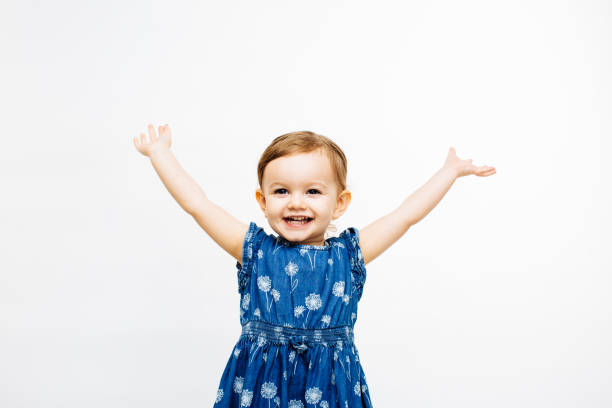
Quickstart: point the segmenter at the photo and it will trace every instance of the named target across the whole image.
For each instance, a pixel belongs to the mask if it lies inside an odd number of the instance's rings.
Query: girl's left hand
[[[495,167],[489,166],[476,166],[472,164],[472,159],[467,159],[463,160],[457,157],[455,149],[452,147],[450,147],[449,152],[444,165],[446,167],[450,167],[456,170],[457,178],[468,175],[473,174],[479,176],[484,177],[492,175],[496,173]]]

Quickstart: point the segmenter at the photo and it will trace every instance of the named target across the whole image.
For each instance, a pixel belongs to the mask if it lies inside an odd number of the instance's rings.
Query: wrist
[[[152,158],[156,155],[163,154],[169,151],[170,149],[166,146],[160,143],[156,144],[155,144],[150,148],[149,153],[149,157]]]
[[[459,176],[459,170],[456,166],[449,164],[447,164],[442,167],[441,171],[447,172],[447,173],[452,175],[452,177],[456,180]]]

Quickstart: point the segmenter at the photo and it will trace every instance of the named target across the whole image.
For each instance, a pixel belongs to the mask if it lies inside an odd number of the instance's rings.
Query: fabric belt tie
[[[308,349],[310,345],[320,344],[326,346],[332,346],[342,347],[348,344],[352,344],[354,340],[354,335],[352,326],[340,326],[331,328],[317,329],[306,329],[282,326],[263,321],[249,321],[242,326],[242,331],[241,338],[245,337],[256,340],[260,343],[270,342],[274,344],[287,344],[294,348],[298,353],[302,353]]]
[[[302,353],[308,349],[308,345],[306,343],[302,338],[298,338],[297,336],[291,336],[289,339],[290,345],[297,350],[298,353]]]

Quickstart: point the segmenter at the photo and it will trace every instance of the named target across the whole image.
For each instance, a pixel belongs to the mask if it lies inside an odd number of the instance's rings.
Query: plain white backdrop
[[[612,4],[608,1],[259,1],[104,1],[3,1],[0,7],[1,54],[0,109],[2,120],[0,232],[0,406],[8,408],[53,407],[123,408],[212,407],[221,375],[240,332],[236,263],[171,199],[147,158],[137,152],[131,140],[150,124],[170,124],[175,156],[211,199],[246,223],[253,220],[271,232],[254,198],[257,160],[274,137],[291,131],[310,130],[333,138],[347,153],[353,202],[337,226],[361,228],[394,209],[442,166],[451,145],[460,157],[496,167],[498,174],[485,178],[470,176],[458,179],[437,207],[367,268],[368,274],[355,328],[357,346],[375,407],[608,407],[612,405],[611,194],[609,153],[612,147]]]

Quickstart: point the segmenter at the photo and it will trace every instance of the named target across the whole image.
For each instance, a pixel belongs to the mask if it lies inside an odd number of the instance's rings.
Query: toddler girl
[[[369,391],[353,336],[353,330],[366,276],[366,264],[377,257],[434,207],[458,177],[469,175],[488,176],[495,173],[495,168],[487,166],[475,167],[470,160],[460,160],[451,146],[444,166],[424,185],[410,196],[395,210],[362,229],[347,228],[336,237],[330,234],[334,228],[332,222],[345,212],[351,200],[351,193],[346,188],[347,161],[343,152],[334,142],[324,136],[305,131],[285,134],[274,139],[261,156],[258,166],[258,186],[255,197],[275,235],[267,233],[253,222],[244,224],[213,203],[179,164],[170,150],[172,133],[167,125],[159,126],[157,136],[153,125],[148,125],[149,141],[143,133],[133,141],[139,152],[148,157],[167,189],[183,209],[190,214],[215,242],[236,259],[242,333],[231,354],[222,375],[214,406],[218,408],[251,407],[325,408],[372,407]]]

